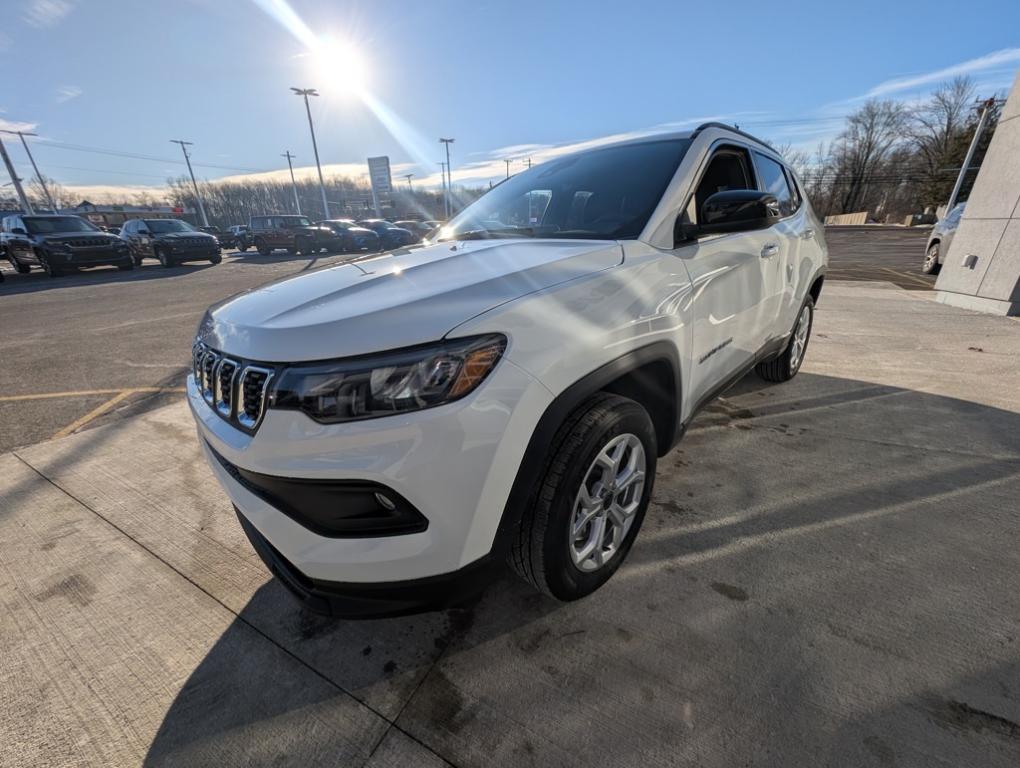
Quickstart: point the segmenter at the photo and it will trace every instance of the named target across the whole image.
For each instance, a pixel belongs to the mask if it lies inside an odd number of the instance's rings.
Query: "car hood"
[[[200,231],[196,231],[194,232],[182,232],[160,233],[154,235],[154,238],[160,240],[175,240],[188,239],[196,237],[205,237],[214,238],[212,234]]]
[[[623,259],[620,245],[612,241],[528,240],[444,242],[301,274],[241,294],[211,308],[199,328],[199,338],[211,347],[239,357],[266,362],[313,361],[364,354],[438,340],[459,324],[494,307],[533,292],[617,265]]]
[[[57,244],[69,242],[86,240],[104,244],[115,244],[123,241],[117,236],[108,233],[94,232],[73,232],[71,233],[53,233],[33,236],[36,242]]]

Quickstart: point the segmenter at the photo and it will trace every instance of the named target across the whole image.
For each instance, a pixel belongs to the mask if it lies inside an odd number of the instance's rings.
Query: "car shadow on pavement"
[[[561,605],[506,576],[466,608],[394,619],[340,622],[308,613],[272,578],[258,587],[176,693],[148,749],[145,765],[364,763],[388,720],[456,765],[740,765],[767,757],[775,765],[815,765],[823,754],[835,765],[931,764],[946,754],[957,764],[1015,765],[1020,691],[1016,683],[1020,590],[1016,590],[1017,493],[1020,488],[1020,414],[967,401],[863,381],[804,373],[781,387],[748,377],[700,415],[681,444],[659,462],[654,498],[631,557],[605,588],[579,602]]]
[[[27,274],[5,272],[6,280],[0,284],[0,296],[21,294],[75,287],[101,285],[109,283],[145,281],[177,276],[202,271],[217,266],[203,262],[189,263],[167,268],[153,262],[144,264],[129,271],[121,271],[114,267],[94,267],[66,273],[56,278],[52,278],[40,270],[33,270]]]

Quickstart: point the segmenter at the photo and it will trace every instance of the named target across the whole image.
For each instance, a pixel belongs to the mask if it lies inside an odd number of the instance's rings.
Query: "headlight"
[[[478,387],[495,366],[505,349],[506,337],[492,334],[334,362],[286,368],[280,377],[272,396],[271,407],[301,411],[320,423],[335,423],[379,417],[437,406],[460,399]]]

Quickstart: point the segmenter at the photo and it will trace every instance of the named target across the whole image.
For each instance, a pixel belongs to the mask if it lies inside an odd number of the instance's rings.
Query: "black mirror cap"
[[[781,217],[777,198],[771,193],[755,190],[728,190],[712,194],[702,206],[698,234],[710,234],[746,231],[768,228]]]

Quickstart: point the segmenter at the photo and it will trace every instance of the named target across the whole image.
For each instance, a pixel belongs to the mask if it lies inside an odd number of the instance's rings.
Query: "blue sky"
[[[4,0],[0,9],[0,65],[6,74],[0,97],[0,126],[34,128],[40,135],[33,148],[43,172],[76,191],[100,194],[109,187],[160,187],[167,176],[185,172],[172,137],[192,140],[197,175],[209,180],[256,171],[285,172],[284,150],[295,152],[300,174],[313,162],[303,106],[289,86],[317,86],[323,96],[312,102],[322,161],[336,172],[361,172],[368,155],[389,154],[398,172],[414,172],[418,181],[438,183],[439,135],[456,137],[452,150],[456,178],[466,181],[502,176],[504,157],[543,159],[585,141],[718,117],[776,142],[812,147],[838,130],[841,117],[869,93],[903,100],[925,95],[945,73],[970,72],[983,94],[1007,88],[1020,65],[1020,4],[1015,0],[942,3],[901,0],[878,2],[728,2],[452,0],[345,2],[294,0]],[[359,51],[364,97],[350,92],[354,63],[330,60],[323,52],[348,50],[349,44]],[[32,173],[21,147],[5,140],[22,176]],[[72,150],[68,144],[147,156],[141,158]]]

